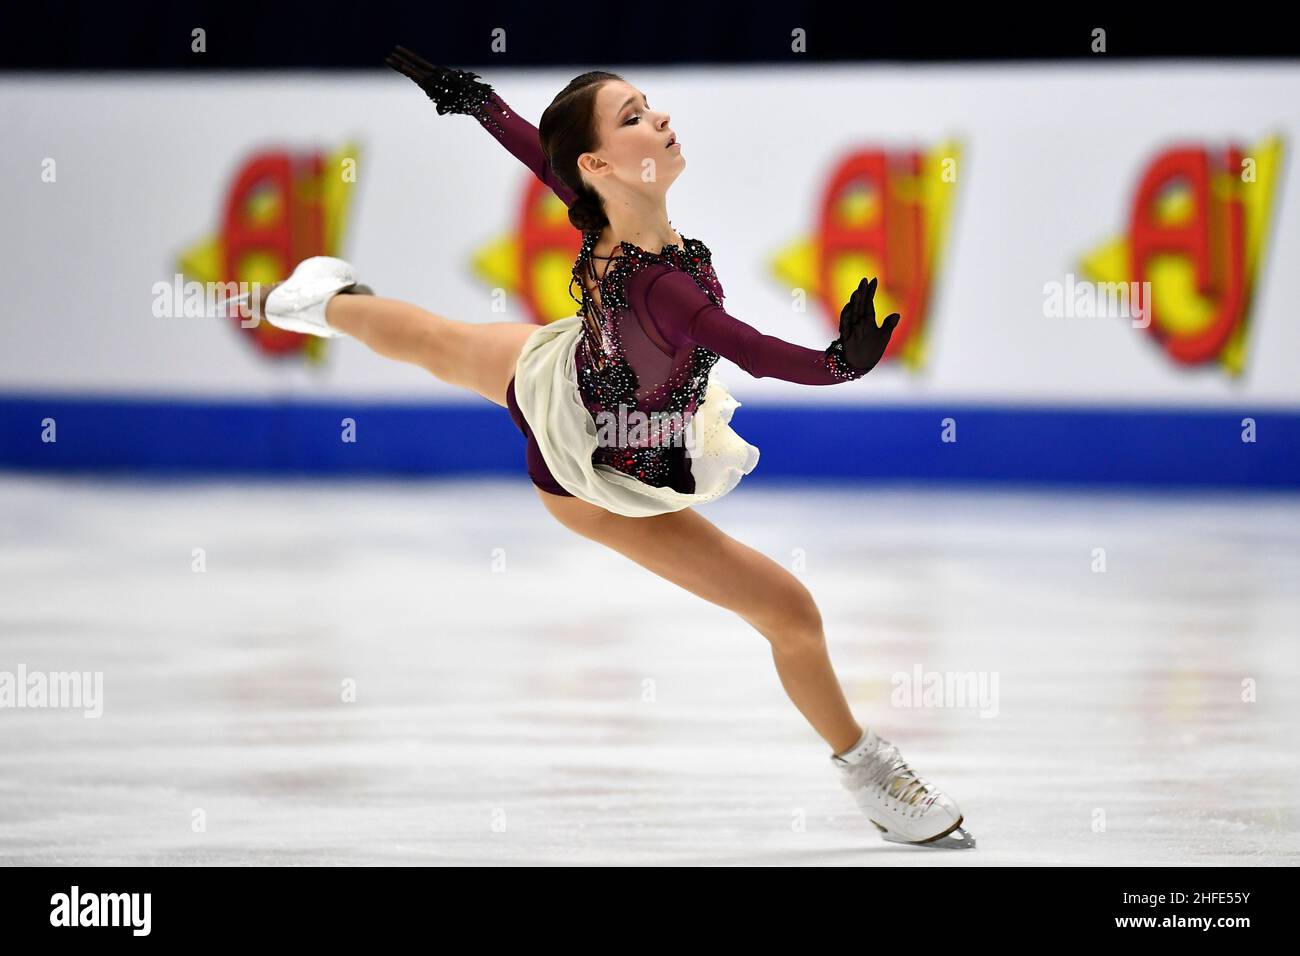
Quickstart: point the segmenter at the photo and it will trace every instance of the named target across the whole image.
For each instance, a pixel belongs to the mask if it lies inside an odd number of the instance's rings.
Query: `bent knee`
[[[747,619],[776,646],[790,650],[810,645],[819,645],[824,642],[823,621],[820,611],[808,589],[796,578],[791,577],[790,581],[769,591],[763,605],[751,615],[747,615]]]

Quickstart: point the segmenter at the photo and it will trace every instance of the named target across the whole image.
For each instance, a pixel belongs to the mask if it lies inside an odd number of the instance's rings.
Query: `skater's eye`
[[[635,114],[621,125],[630,125],[633,120],[639,120],[641,114]],[[644,98],[643,94],[643,102],[646,109],[650,109],[649,108],[648,100]]]

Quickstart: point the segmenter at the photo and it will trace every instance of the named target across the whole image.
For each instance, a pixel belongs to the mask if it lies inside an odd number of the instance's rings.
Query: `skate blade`
[[[944,849],[963,849],[976,847],[975,837],[967,830],[962,827],[963,816],[951,827],[942,833],[923,841],[912,841],[906,840],[889,831],[874,820],[870,821],[881,833],[885,841],[903,845]]]
[[[216,306],[217,315],[230,317],[232,308],[237,307],[250,301],[252,297],[252,292],[221,300]]]
[[[253,324],[255,325],[267,317],[254,314],[251,304],[254,299],[254,294],[250,292],[222,300],[216,305],[215,316],[223,318],[237,318],[243,322],[254,320]]]

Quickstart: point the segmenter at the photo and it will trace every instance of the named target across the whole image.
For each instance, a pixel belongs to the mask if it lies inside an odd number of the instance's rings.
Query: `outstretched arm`
[[[541,147],[537,129],[528,121],[514,112],[489,85],[472,72],[433,65],[400,45],[384,62],[391,67],[416,82],[436,105],[439,114],[456,113],[472,116],[561,199],[569,207],[577,197],[555,174]]]
[[[841,335],[823,351],[803,347],[763,333],[715,305],[691,277],[678,269],[654,267],[643,270],[635,279],[644,278],[644,309],[663,338],[675,348],[694,343],[730,359],[755,378],[772,377],[805,385],[823,385],[858,379],[868,373],[882,356],[899,316],[892,313],[880,328],[876,325],[873,298],[877,280],[863,280],[841,313]]]
[[[540,145],[538,130],[528,121],[515,112],[493,91],[486,101],[479,117],[481,123],[518,159],[526,166],[563,201],[566,206],[571,206],[577,196],[555,174]]]

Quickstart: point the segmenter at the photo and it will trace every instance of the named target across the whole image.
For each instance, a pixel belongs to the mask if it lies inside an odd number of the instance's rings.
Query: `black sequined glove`
[[[881,326],[877,326],[874,305],[874,296],[877,286],[877,278],[868,281],[865,276],[841,312],[839,346],[845,360],[856,369],[864,373],[871,370],[879,361],[887,347],[900,318],[898,313],[891,313]]]
[[[441,116],[450,113],[479,116],[493,89],[491,85],[481,81],[478,74],[468,71],[433,65],[406,48],[399,46],[385,60],[386,64],[414,81],[436,105],[437,111]]]

